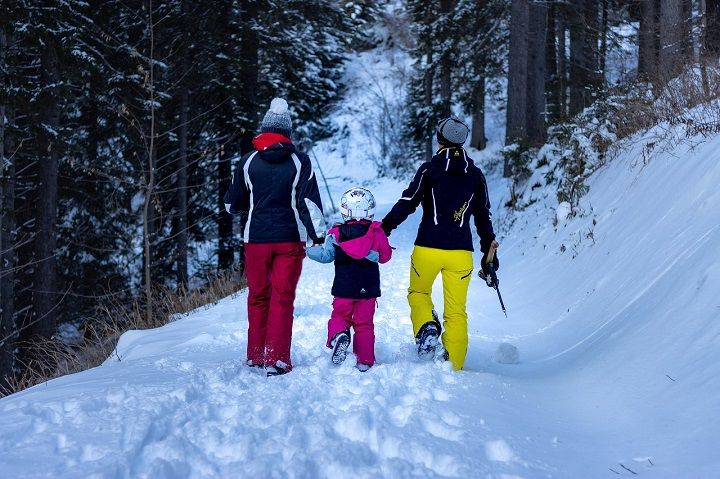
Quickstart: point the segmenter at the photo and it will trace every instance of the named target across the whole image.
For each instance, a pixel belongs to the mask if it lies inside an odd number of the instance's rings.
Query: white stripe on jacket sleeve
[[[299,183],[301,171],[301,163],[297,155],[294,152],[291,156],[296,168],[296,174],[293,182],[291,196],[291,205],[297,224],[301,243],[302,242],[306,242],[308,237],[306,228],[305,227],[300,219],[299,212],[297,208],[297,187]]]
[[[248,216],[244,232],[244,242],[247,243],[249,242],[250,230],[252,215],[254,207],[254,200],[253,187],[252,183],[250,179],[249,170],[250,165],[252,161],[257,154],[255,151],[248,159],[244,166],[243,171],[243,178],[248,189],[250,194],[250,202]]]

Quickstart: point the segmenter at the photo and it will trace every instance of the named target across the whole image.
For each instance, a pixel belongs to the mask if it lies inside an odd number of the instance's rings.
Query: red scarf
[[[292,144],[292,141],[287,137],[281,134],[269,132],[265,133],[261,133],[252,140],[253,147],[258,151],[262,151],[275,144],[280,143]]]

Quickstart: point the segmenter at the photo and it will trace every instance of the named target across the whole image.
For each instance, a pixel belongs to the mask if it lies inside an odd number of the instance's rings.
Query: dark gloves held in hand
[[[492,262],[488,263],[487,260],[487,253],[484,254],[482,260],[481,264],[481,268],[478,272],[479,277],[483,279],[489,287],[494,287],[495,285],[492,278],[493,275],[490,273],[497,271],[499,268],[499,261],[496,251]]]

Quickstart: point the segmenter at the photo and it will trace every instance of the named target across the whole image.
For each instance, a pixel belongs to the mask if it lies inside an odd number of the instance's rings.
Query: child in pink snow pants
[[[387,238],[379,223],[373,221],[375,206],[375,201],[371,192],[365,188],[355,187],[344,193],[341,199],[341,211],[344,222],[331,228],[322,246],[317,246],[307,249],[308,258],[323,263],[335,262],[335,275],[332,291],[334,297],[332,314],[328,324],[327,348],[332,349],[332,363],[339,364],[344,361],[350,343],[351,335],[350,328],[354,328],[353,351],[357,358],[357,368],[362,371],[366,371],[375,363],[374,348],[374,326],[373,321],[377,298],[381,295],[378,263],[385,263],[390,260],[392,252]]]

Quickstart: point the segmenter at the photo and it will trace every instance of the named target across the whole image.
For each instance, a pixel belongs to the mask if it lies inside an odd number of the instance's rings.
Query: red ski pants
[[[250,243],[245,245],[246,261],[246,272],[248,287],[248,336],[247,359],[254,364],[273,366],[280,360],[286,369],[292,369],[290,357],[293,319],[293,308],[297,285],[301,272],[303,259],[305,256],[304,243]]]
[[[333,301],[333,309],[328,325],[328,335],[327,346],[331,347],[330,342],[338,332],[347,330],[352,326],[354,330],[353,343],[353,350],[359,364],[373,365],[375,363],[374,348],[375,339],[373,322],[376,303],[376,298],[362,299],[351,299],[335,297]]]

